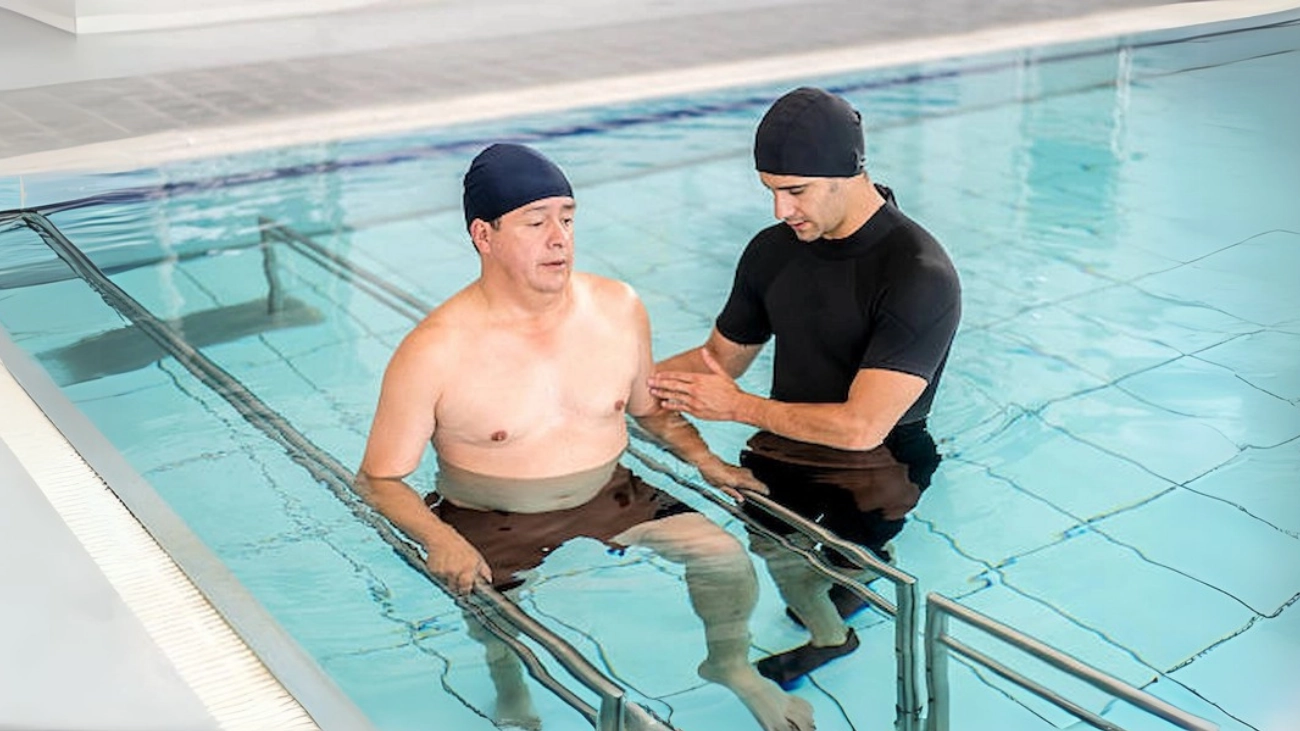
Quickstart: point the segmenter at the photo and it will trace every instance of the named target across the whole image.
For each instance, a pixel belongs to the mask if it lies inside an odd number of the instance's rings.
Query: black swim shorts
[[[741,456],[741,463],[769,488],[771,498],[794,512],[821,525],[842,538],[864,546],[885,561],[891,560],[884,545],[902,530],[906,514],[914,508],[937,468],[941,457],[923,421],[897,426],[881,447],[864,452],[854,452],[794,441],[765,432],[756,433]],[[755,506],[745,505],[744,509],[757,523],[783,536],[794,529]]]

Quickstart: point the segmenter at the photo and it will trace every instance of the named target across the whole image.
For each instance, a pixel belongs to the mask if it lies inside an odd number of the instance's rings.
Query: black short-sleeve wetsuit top
[[[772,399],[792,403],[841,403],[847,401],[850,385],[860,369],[877,368],[898,371],[926,378],[927,387],[898,423],[909,424],[927,417],[960,317],[960,283],[952,262],[935,238],[895,207],[888,189],[878,186],[888,201],[857,231],[844,239],[800,242],[788,225],[779,222],[755,235],[742,255],[730,296],[716,323],[719,333],[737,344],[755,345],[776,336]]]

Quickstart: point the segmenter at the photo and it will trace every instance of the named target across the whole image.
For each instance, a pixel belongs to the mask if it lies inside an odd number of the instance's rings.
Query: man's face
[[[523,286],[539,292],[559,292],[567,284],[573,265],[574,242],[573,229],[575,202],[571,197],[559,196],[539,200],[504,214],[500,219],[498,227],[487,226],[489,248],[487,255],[500,264],[512,278]]]
[[[760,173],[760,178],[764,186],[771,190],[774,198],[774,215],[791,227],[799,240],[809,242],[825,237],[829,239],[842,238],[852,233],[852,230],[840,230],[848,227],[846,220],[849,201],[843,179],[806,177]]]

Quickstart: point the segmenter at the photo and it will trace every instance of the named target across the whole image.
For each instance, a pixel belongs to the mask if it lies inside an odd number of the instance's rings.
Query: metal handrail
[[[397,533],[386,520],[377,517],[352,490],[354,475],[340,463],[317,446],[220,366],[194,348],[174,330],[113,282],[43,214],[23,211],[17,216],[31,229],[116,312],[125,317],[206,386],[223,398],[250,424],[281,445],[292,458],[325,486],[360,519],[372,527],[404,561],[420,572],[491,629],[494,613],[548,650],[576,679],[601,697],[601,707],[593,716],[598,731],[622,731],[626,700],[626,692],[589,663],[574,647],[536,622],[505,597],[486,585],[476,584],[470,598],[460,597],[429,572],[417,549]],[[551,677],[539,663],[524,661],[531,675],[591,720],[594,711]]]
[[[382,277],[329,250],[303,234],[264,216],[258,219],[260,236],[264,247],[272,240],[278,239],[308,259],[366,293],[396,312],[418,322],[433,308],[433,304],[422,300],[392,284]]]
[[[926,725],[927,731],[948,731],[948,712],[947,655],[952,651],[992,671],[1005,679],[1026,689],[1096,728],[1108,731],[1124,731],[1124,729],[959,641],[948,633],[948,618],[955,618],[1097,688],[1189,731],[1219,731],[1216,724],[1192,715],[1043,643],[971,609],[935,593],[927,594],[925,644],[927,686],[929,690],[929,713]]]
[[[863,547],[840,538],[824,528],[760,494],[746,490],[746,500],[813,540],[841,554],[858,568],[869,569],[888,579],[896,588],[897,607],[862,584],[855,577],[828,563],[818,554],[795,545],[785,538],[770,531],[711,490],[680,477],[670,468],[629,445],[628,452],[648,467],[709,500],[749,526],[791,551],[803,556],[819,573],[844,586],[857,596],[895,619],[895,651],[897,659],[896,731],[917,731],[921,722],[921,707],[918,686],[918,654],[916,648],[918,599],[915,578],[881,561]],[[344,277],[391,309],[415,321],[433,309],[433,305],[398,287],[356,263],[321,246],[310,238],[271,218],[259,217],[259,225],[264,241],[279,240],[291,245],[311,261]],[[655,439],[635,424],[629,424],[629,432],[646,443],[657,444]]]
[[[866,587],[853,576],[831,565],[820,555],[791,543],[786,537],[774,533],[733,504],[719,496],[716,491],[696,484],[682,477],[670,468],[642,451],[629,445],[628,452],[648,467],[707,499],[750,528],[805,558],[818,572],[844,586],[854,594],[895,619],[895,650],[897,661],[897,681],[896,730],[901,731],[916,731],[921,725],[921,711],[917,680],[916,624],[917,606],[915,578],[883,562],[859,545],[845,540],[760,493],[746,489],[741,490],[746,500],[811,539],[838,552],[859,568],[869,569],[888,579],[896,588],[897,607]],[[642,441],[658,446],[658,441],[633,423],[629,428],[630,433]]]
[[[918,655],[916,648],[918,599],[915,578],[883,562],[859,545],[841,539],[821,526],[752,491],[745,491],[747,500],[811,539],[841,554],[858,568],[869,569],[888,579],[896,588],[897,606],[863,585],[853,576],[829,564],[818,554],[795,545],[783,536],[771,532],[711,490],[680,477],[670,468],[629,445],[628,452],[652,470],[703,496],[749,526],[791,551],[803,556],[819,573],[844,586],[857,596],[895,619],[895,651],[897,659],[897,682],[896,727],[898,731],[917,731],[921,722],[921,707],[918,686]],[[323,247],[308,237],[270,218],[260,216],[259,225],[264,242],[279,240],[289,244],[313,262],[359,285],[360,289],[395,311],[417,322],[433,306],[354,262]],[[653,445],[658,442],[634,424],[628,428],[633,436]]]

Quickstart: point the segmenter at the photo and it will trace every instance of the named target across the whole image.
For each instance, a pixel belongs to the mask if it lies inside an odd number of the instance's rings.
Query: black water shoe
[[[763,659],[756,663],[756,668],[761,675],[775,682],[783,688],[830,661],[853,652],[859,645],[859,641],[854,630],[850,628],[844,643],[836,646],[820,647],[814,646],[810,643]]]

